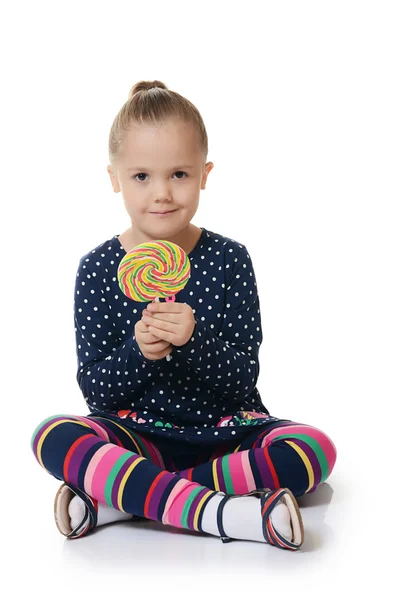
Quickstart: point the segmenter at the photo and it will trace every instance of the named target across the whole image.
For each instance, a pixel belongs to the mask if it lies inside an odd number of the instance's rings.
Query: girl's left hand
[[[192,308],[187,303],[171,302],[151,302],[142,313],[142,321],[147,325],[150,332],[157,337],[170,343],[174,346],[181,346],[187,343],[192,336],[196,324]]]

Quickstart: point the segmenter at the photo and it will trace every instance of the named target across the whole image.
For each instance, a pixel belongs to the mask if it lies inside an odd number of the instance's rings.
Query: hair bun
[[[131,99],[133,95],[134,95],[139,92],[144,91],[149,91],[150,89],[157,88],[168,89],[166,85],[162,82],[158,80],[153,80],[155,81],[141,81],[137,83],[131,88],[128,99]]]

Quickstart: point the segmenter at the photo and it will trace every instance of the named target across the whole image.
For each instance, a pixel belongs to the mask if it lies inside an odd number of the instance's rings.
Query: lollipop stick
[[[166,356],[166,361],[169,362],[172,358],[171,353],[167,355]],[[156,297],[155,300],[155,302],[160,302],[160,298],[158,297]],[[168,301],[173,301],[175,300],[170,300],[167,298],[165,299]],[[174,296],[171,298],[175,299],[175,296]]]

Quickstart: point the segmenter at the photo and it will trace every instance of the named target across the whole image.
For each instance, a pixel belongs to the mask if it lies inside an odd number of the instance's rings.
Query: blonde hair
[[[169,90],[163,82],[156,80],[152,81],[140,81],[131,88],[128,98],[114,119],[109,136],[109,158],[111,165],[115,165],[126,134],[129,130],[131,124],[141,124],[158,125],[163,123],[170,118],[176,118],[194,125],[199,135],[199,140],[205,163],[208,152],[208,141],[206,129],[202,118],[196,107],[188,100],[176,92]]]

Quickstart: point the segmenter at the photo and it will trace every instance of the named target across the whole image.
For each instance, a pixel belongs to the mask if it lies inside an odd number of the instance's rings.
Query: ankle
[[[113,522],[132,519],[133,515],[121,511],[98,502],[97,505],[97,521],[96,526],[98,527]],[[86,507],[84,501],[76,494],[69,503],[68,510],[71,521],[71,525],[72,529],[78,526],[84,518]]]

